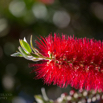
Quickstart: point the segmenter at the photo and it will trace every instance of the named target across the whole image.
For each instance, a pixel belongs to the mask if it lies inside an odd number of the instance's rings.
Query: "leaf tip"
[[[28,41],[26,39],[25,36],[23,40],[26,42]]]

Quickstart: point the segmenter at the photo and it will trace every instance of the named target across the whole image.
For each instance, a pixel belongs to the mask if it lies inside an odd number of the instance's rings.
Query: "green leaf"
[[[20,52],[16,52],[18,53],[11,54],[11,56],[16,57],[22,57],[22,54]]]
[[[32,34],[30,38],[30,43],[32,50],[36,53],[34,46],[33,48],[32,39]]]
[[[28,55],[23,48],[19,46],[18,48],[21,54],[27,55],[28,57]]]
[[[35,53],[37,55],[43,57],[43,56],[37,49],[33,47],[32,40],[32,36],[31,34],[30,40],[30,44],[32,49]]]
[[[39,58],[39,56],[33,53],[31,53],[32,56],[36,58]]]
[[[18,48],[22,55],[25,59],[29,59],[28,58],[29,55],[24,51],[22,47],[18,47]]]
[[[20,44],[22,47],[24,49],[29,53],[33,52],[32,51],[28,43],[23,40],[20,40]]]

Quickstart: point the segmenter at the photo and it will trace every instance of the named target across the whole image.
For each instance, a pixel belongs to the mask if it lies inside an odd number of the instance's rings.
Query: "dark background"
[[[16,51],[19,45],[19,39],[23,39],[23,37],[26,37],[29,42],[30,35],[33,35],[34,44],[35,46],[35,40],[37,40],[37,37],[40,37],[40,35],[44,37],[48,36],[51,33],[59,33],[60,35],[63,33],[69,35],[73,35],[80,38],[85,37],[90,38],[94,38],[98,40],[102,40],[103,38],[103,0],[0,0],[0,97],[7,97],[7,99],[3,98],[0,99],[1,103],[33,103],[34,101],[34,95],[41,94],[41,87],[45,87],[48,97],[52,99],[55,99],[60,96],[61,93],[65,92],[69,93],[69,92],[71,88],[69,85],[67,88],[62,89],[56,86],[51,85],[49,86],[44,84],[42,80],[38,80],[32,79],[35,77],[35,73],[30,73],[33,69],[28,67],[28,63],[32,63],[34,62],[26,60],[23,58],[16,58],[9,56]]]

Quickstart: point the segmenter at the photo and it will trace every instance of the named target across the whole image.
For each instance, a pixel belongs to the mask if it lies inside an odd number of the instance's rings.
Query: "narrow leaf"
[[[31,53],[32,56],[36,58],[39,58],[39,56],[33,53]]]
[[[43,57],[43,56],[37,49],[33,47],[32,40],[32,36],[31,34],[30,40],[30,44],[32,49],[35,53],[37,55]]]
[[[23,40],[20,40],[20,44],[22,47],[24,49],[29,53],[33,52],[32,51],[28,43]]]
[[[28,55],[23,48],[19,46],[18,48],[21,53],[21,54]]]
[[[32,39],[32,34],[30,38],[30,43],[32,50],[36,53],[34,46],[33,48]]]
[[[28,59],[28,54],[22,49],[24,48],[19,47],[18,48],[22,55],[25,59]]]
[[[16,57],[22,57],[22,54],[20,52],[16,52],[18,53],[11,54],[11,56]]]

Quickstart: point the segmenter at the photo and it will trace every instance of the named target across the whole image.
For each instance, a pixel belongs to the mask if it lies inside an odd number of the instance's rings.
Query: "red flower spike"
[[[32,66],[37,66],[37,68],[32,71],[35,71],[37,75],[36,77],[39,79],[42,78],[46,84],[50,84],[53,82],[54,85],[57,85],[56,84],[61,87],[65,87],[69,85],[70,85],[76,88],[83,89],[92,90],[90,89],[98,90],[102,90],[103,92],[103,42],[94,40],[95,39],[86,39],[88,38],[79,39],[69,36],[62,35],[61,37],[55,34],[54,33],[54,37],[51,35],[45,38],[41,38],[40,41],[41,42],[36,42],[38,46],[40,51],[43,56],[51,58],[51,60],[42,60],[45,62],[41,62],[43,63],[37,65],[37,64]]]

